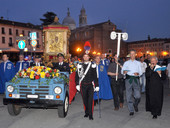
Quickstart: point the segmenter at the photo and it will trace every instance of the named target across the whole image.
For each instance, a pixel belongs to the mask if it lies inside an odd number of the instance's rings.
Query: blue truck
[[[14,82],[6,82],[6,88],[5,97],[3,100],[3,105],[7,105],[8,111],[10,115],[15,116],[19,115],[23,107],[24,108],[31,108],[50,109],[58,109],[58,115],[61,119],[62,118],[66,117],[68,111],[69,105],[69,91],[68,82],[65,81],[62,76],[62,78],[55,78],[49,79],[45,78],[41,78],[37,80],[31,80],[28,78],[19,78]],[[65,72],[60,72],[65,78],[69,78],[69,73]]]

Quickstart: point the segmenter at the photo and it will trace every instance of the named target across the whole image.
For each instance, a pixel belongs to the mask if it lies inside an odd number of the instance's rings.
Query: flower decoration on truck
[[[28,69],[24,69],[16,73],[15,78],[31,78],[29,79],[33,80],[37,79],[35,80],[42,78],[50,78],[48,79],[58,77],[60,76],[60,72],[59,74],[60,71],[56,69],[52,69],[48,67],[42,66],[35,66],[33,67],[29,67]]]

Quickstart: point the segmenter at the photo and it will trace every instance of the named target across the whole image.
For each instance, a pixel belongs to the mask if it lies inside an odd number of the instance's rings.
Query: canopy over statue
[[[44,40],[45,47],[44,52],[44,57],[45,61],[47,61],[52,60],[53,62],[57,61],[57,54],[60,53],[64,54],[66,57],[69,53],[69,43],[68,39],[69,39],[71,33],[68,26],[62,25],[57,21],[59,20],[57,16],[56,16],[53,23],[49,25],[45,26],[43,26]]]

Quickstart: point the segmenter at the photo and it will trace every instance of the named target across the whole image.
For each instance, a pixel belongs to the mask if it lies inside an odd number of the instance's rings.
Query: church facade
[[[99,54],[105,53],[108,55],[112,56],[117,50],[117,40],[111,40],[110,37],[110,33],[113,31],[121,32],[121,30],[119,30],[115,27],[117,26],[109,20],[101,23],[90,25],[87,24],[87,17],[86,12],[84,7],[82,7],[79,17],[79,27],[72,29],[71,29],[73,25],[71,24],[74,22],[70,22],[71,20],[65,20],[70,14],[69,10],[68,9],[67,17],[63,20],[65,24],[66,26],[66,24],[70,27],[71,31],[71,34],[69,42],[70,42],[69,50],[72,55],[78,55],[78,56],[84,53],[84,45],[86,41],[89,41],[91,45],[91,50],[89,51],[93,54],[96,54],[101,55]],[[127,55],[127,50],[126,43],[122,41],[121,44],[120,57],[123,57]],[[78,52],[77,50],[78,48],[82,50],[83,51]],[[72,20],[72,21],[76,22],[73,19]],[[76,24],[75,25],[76,27]]]

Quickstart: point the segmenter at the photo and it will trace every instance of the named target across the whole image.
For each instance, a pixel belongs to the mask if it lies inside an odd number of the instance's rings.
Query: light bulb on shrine
[[[113,31],[112,33],[111,31],[110,38],[113,40],[115,40],[117,36],[115,31]]]
[[[122,38],[125,42],[128,38],[128,34],[127,33],[123,33],[122,36]]]

